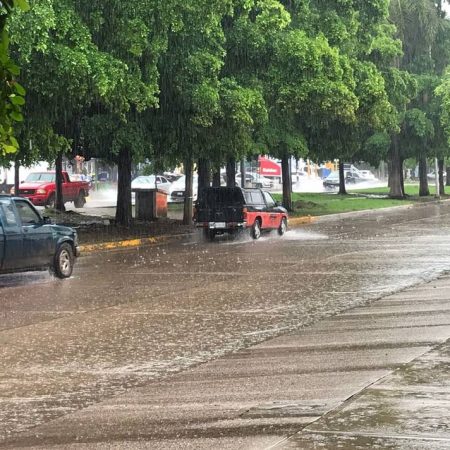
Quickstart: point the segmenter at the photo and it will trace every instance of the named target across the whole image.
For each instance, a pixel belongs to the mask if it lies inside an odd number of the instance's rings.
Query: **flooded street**
[[[399,209],[394,212],[361,214],[341,219],[324,219],[316,224],[289,231],[282,239],[274,233],[255,242],[243,236],[237,240],[218,239],[213,243],[203,243],[199,237],[158,246],[88,255],[80,259],[71,279],[62,282],[42,273],[0,277],[0,442],[17,433],[171,374],[288,332],[294,331],[353,307],[432,278],[450,269],[450,203]]]

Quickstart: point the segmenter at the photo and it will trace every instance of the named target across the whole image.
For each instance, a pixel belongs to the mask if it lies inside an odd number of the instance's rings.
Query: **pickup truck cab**
[[[67,278],[71,276],[75,260],[79,255],[77,232],[72,228],[50,224],[49,218],[43,218],[31,203],[26,199],[4,195],[0,195],[0,274],[6,273],[45,269],[49,268],[60,278]]]
[[[11,191],[12,194],[29,199],[35,206],[47,206],[54,209],[56,202],[56,172],[36,172],[28,175],[25,181],[20,184],[18,193]],[[73,201],[76,208],[82,208],[86,202],[86,198],[89,194],[90,184],[88,181],[71,181],[68,172],[62,171],[63,182],[62,187],[64,203]]]
[[[284,235],[287,230],[288,222],[287,210],[277,203],[269,193],[260,189],[242,189],[238,187],[211,187],[203,190],[199,194],[199,198],[194,211],[194,221],[197,227],[204,229],[204,234],[207,239],[213,240],[216,235],[227,233],[233,234],[242,229],[249,229],[253,239],[259,239],[263,231],[277,230],[279,235]]]

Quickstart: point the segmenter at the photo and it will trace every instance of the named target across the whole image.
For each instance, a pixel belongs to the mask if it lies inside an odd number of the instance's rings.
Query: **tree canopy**
[[[12,159],[27,164],[39,159],[53,160],[63,154],[105,158],[119,166],[118,222],[127,225],[131,220],[131,164],[149,159],[155,168],[198,162],[217,168],[229,162],[263,153],[282,159],[284,175],[289,176],[287,166],[290,156],[311,158],[317,161],[334,160],[346,161],[363,160],[376,164],[385,159],[389,160],[391,195],[403,196],[403,161],[413,156],[423,163],[431,155],[446,157],[450,141],[450,27],[441,0],[327,0],[200,0],[192,3],[181,0],[143,0],[130,4],[122,1],[94,2],[86,0],[30,0],[29,12],[17,11],[28,7],[23,0],[2,1],[3,34],[0,49],[4,100],[0,114],[0,146],[3,154],[18,150]],[[283,203],[290,208],[290,180],[285,180]],[[8,16],[12,55],[18,66],[9,60],[6,21]],[[17,141],[11,127],[24,119],[17,128]]]

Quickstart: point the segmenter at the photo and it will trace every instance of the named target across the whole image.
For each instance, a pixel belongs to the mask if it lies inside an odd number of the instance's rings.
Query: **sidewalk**
[[[367,448],[434,449],[450,448],[450,334],[450,274],[435,281],[412,288],[319,322],[294,334],[281,336],[261,344],[133,390],[38,427],[4,444],[5,448],[69,448],[236,449],[240,448],[357,449]]]

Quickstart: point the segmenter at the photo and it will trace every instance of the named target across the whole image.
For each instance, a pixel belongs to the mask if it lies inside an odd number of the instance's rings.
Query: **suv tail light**
[[[247,220],[248,210],[247,208],[243,208],[243,219],[246,223]]]

